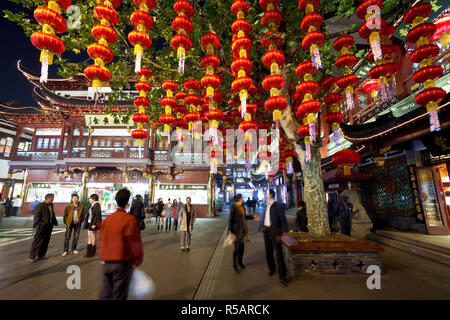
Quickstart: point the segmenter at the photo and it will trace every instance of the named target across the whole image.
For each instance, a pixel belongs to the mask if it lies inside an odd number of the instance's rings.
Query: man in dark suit
[[[272,276],[275,272],[276,267],[273,252],[275,248],[279,276],[281,284],[285,286],[287,285],[287,271],[283,256],[282,245],[280,237],[284,234],[288,232],[288,223],[282,205],[275,201],[275,192],[271,189],[268,194],[265,214],[263,219],[261,219],[261,228],[264,234],[264,238],[267,262],[269,269],[269,275]]]
[[[53,205],[54,194],[46,194],[44,202],[39,203],[35,208],[34,212],[34,226],[36,230],[33,242],[31,248],[29,259],[30,262],[34,262],[41,259],[47,259],[46,254],[51,236],[53,227],[58,225],[55,214],[54,210]]]

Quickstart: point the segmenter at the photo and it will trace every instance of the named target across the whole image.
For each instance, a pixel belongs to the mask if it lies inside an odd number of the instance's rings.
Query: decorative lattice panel
[[[380,167],[374,167],[373,174],[372,197],[375,202],[377,211],[381,213],[393,213],[405,215],[410,215],[414,213],[414,207],[413,194],[410,185],[408,169],[405,158],[397,158],[399,159],[387,160],[384,166]]]

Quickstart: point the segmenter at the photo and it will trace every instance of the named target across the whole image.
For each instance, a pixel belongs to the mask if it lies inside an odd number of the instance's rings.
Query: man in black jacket
[[[271,189],[269,192],[266,207],[266,211],[263,219],[261,219],[261,228],[264,233],[264,238],[267,262],[269,269],[269,275],[272,276],[275,272],[276,267],[273,253],[274,247],[275,249],[277,262],[280,281],[283,286],[287,285],[287,271],[283,256],[282,245],[279,237],[288,232],[288,223],[282,206],[274,200],[275,198],[275,192]]]
[[[54,194],[46,194],[44,202],[39,203],[35,208],[34,213],[34,226],[36,230],[33,242],[31,248],[29,259],[30,262],[34,262],[41,259],[47,259],[46,254],[51,236],[53,227],[58,225],[54,210],[53,205]]]

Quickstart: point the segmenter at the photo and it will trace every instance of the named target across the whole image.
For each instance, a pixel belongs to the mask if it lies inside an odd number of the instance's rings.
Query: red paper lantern
[[[134,113],[132,117],[133,122],[137,123],[139,122],[143,123],[147,123],[149,121],[149,117],[144,113]]]
[[[274,30],[266,33],[263,37],[261,41],[262,44],[265,49],[269,50],[271,46],[276,46],[274,47],[279,48],[283,43],[283,39],[280,35],[280,32]]]
[[[355,165],[359,163],[360,161],[360,157],[359,153],[353,150],[348,149],[344,149],[340,151],[339,151],[332,156],[332,163],[338,166],[344,167],[344,174],[347,175],[351,175],[350,167]]]
[[[329,77],[323,80],[321,84],[321,87],[324,92],[326,92],[335,84],[338,79],[336,76],[329,76]]]

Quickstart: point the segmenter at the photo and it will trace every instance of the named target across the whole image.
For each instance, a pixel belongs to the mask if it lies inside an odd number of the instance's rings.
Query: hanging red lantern
[[[128,36],[128,41],[132,44],[134,48],[135,60],[135,73],[139,72],[141,68],[141,62],[143,54],[144,49],[148,49],[152,43],[151,37],[146,33],[153,28],[154,22],[153,18],[149,13],[155,6],[155,0],[137,0],[133,2],[139,9],[134,11],[131,15],[130,20],[133,25],[136,29],[130,32]]]
[[[194,6],[188,1],[180,0],[175,2],[174,7],[173,7],[178,16],[174,18],[172,25],[173,29],[178,33],[172,37],[171,44],[172,48],[177,51],[177,56],[179,60],[178,67],[178,73],[184,73],[185,59],[186,52],[192,48],[192,41],[187,34],[191,33],[193,29],[193,25],[190,19],[194,14]]]
[[[440,40],[442,46],[444,50],[448,50],[450,43],[450,16],[446,16],[446,17],[441,18],[437,21],[434,23],[436,27],[436,31],[430,39],[434,41]]]
[[[115,8],[119,7],[122,1],[118,0],[112,2],[104,0],[100,0],[98,5],[94,7],[94,15],[103,27],[99,27],[99,25],[94,26],[91,32],[96,39],[95,35],[99,36],[98,45],[89,46],[88,53],[92,53],[91,57],[94,61],[95,64],[87,67],[84,72],[87,78],[92,81],[92,87],[96,90],[102,86],[104,82],[108,82],[110,79],[110,74],[104,65],[112,61],[113,56],[112,51],[109,51],[107,47],[109,43],[108,40],[113,41],[117,40],[114,30],[109,27],[117,25],[119,19]],[[102,57],[99,53],[101,47],[104,54]],[[108,60],[104,60],[105,57]]]
[[[53,64],[53,57],[55,54],[60,55],[65,51],[65,47],[64,42],[54,35],[57,34],[64,33],[67,29],[67,25],[65,20],[60,13],[62,10],[66,10],[67,7],[71,5],[71,0],[57,0],[48,2],[48,7],[38,7],[34,12],[34,16],[36,20],[42,27],[42,31],[34,32],[31,36],[30,40],[35,47],[41,51],[40,57],[41,67],[40,83],[47,82],[48,78],[48,66]]]
[[[351,175],[350,167],[357,165],[360,161],[360,157],[359,153],[353,150],[348,149],[344,149],[340,151],[339,151],[332,156],[332,163],[340,167],[344,167],[344,173],[346,176]]]
[[[365,85],[364,83],[363,89],[367,92],[371,94],[372,99],[374,99],[377,97],[378,91],[380,87],[378,81],[376,80],[368,80]]]

